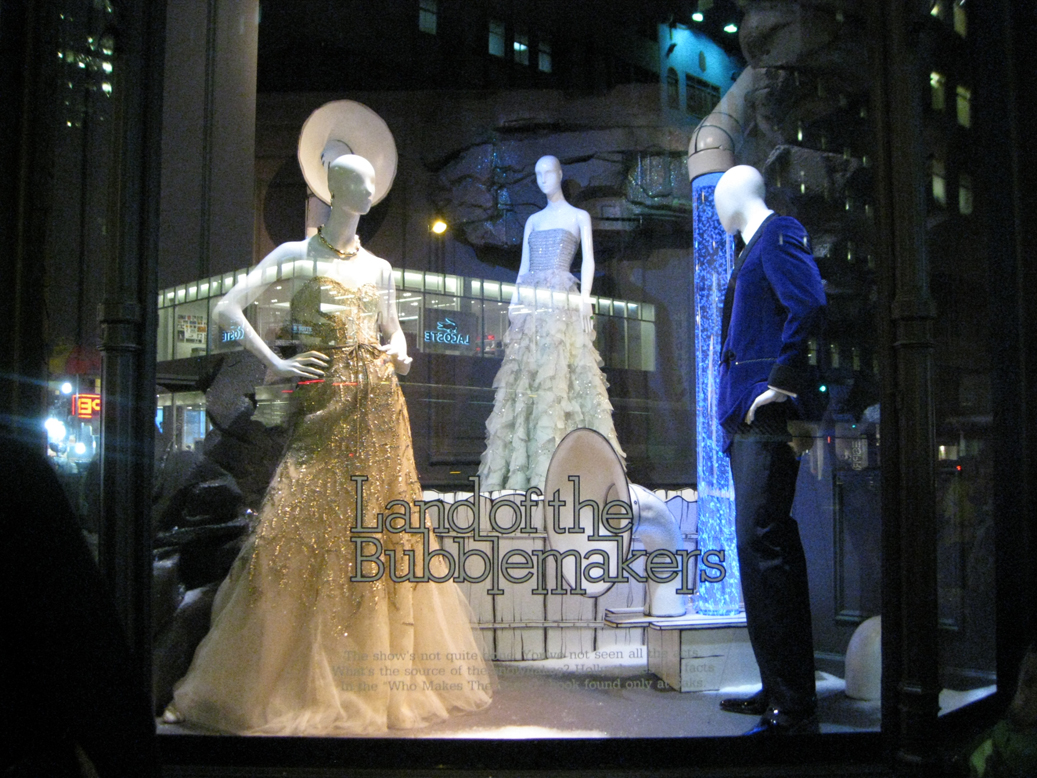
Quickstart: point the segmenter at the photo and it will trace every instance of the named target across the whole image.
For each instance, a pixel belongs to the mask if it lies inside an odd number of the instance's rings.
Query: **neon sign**
[[[221,342],[231,342],[245,339],[244,338],[244,329],[241,325],[237,325],[226,330],[222,330]]]
[[[71,399],[71,403],[72,407],[71,411],[73,416],[80,419],[91,419],[100,415],[101,405],[101,396],[98,394],[74,394]]]
[[[445,316],[442,320],[438,321],[434,330],[425,330],[424,337],[425,342],[433,343],[441,343],[463,345],[468,345],[470,338],[468,334],[463,335],[459,332],[457,322]]]

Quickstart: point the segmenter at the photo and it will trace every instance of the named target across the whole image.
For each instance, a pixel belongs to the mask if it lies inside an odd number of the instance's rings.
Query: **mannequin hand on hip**
[[[756,412],[761,406],[776,402],[784,402],[792,395],[772,388],[768,388],[754,400],[747,413],[745,419],[745,424],[752,424],[754,420]]]
[[[328,365],[329,360],[327,356],[317,351],[307,351],[287,359],[283,359],[271,366],[272,372],[279,377],[299,378],[312,380],[323,378]]]
[[[378,346],[380,350],[392,359],[395,372],[399,375],[408,375],[413,359],[409,357],[406,351],[405,345],[390,342],[390,343]]]

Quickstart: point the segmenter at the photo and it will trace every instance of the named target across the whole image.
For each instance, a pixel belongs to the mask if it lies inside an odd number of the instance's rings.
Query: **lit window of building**
[[[529,64],[529,35],[523,31],[516,31],[513,47],[514,51],[514,61],[519,64],[525,65]]]
[[[667,105],[670,109],[679,110],[680,106],[679,99],[679,84],[677,72],[672,68],[668,68],[666,78]]]
[[[550,41],[542,37],[539,42],[538,61],[538,68],[541,72],[548,73],[552,72],[552,54]]]
[[[973,210],[973,198],[971,176],[963,173],[959,175],[958,210],[963,215],[970,215]]]
[[[931,99],[931,106],[934,111],[942,111],[945,107],[945,77],[941,74],[935,71],[930,73]]]
[[[438,12],[437,5],[437,0],[419,0],[419,8],[418,25],[420,31],[428,34],[435,35],[437,31],[437,16]]]
[[[932,178],[932,192],[934,201],[942,206],[946,206],[947,199],[946,194],[946,169],[945,162],[940,159],[933,159],[931,164]]]
[[[967,16],[965,6],[965,0],[958,0],[954,3],[953,12],[953,24],[955,32],[961,36],[966,38],[967,32]]]
[[[957,120],[960,125],[967,128],[971,126],[971,90],[967,87],[959,85],[956,90],[957,98],[956,104]]]
[[[704,80],[685,73],[686,110],[689,114],[699,117],[707,116],[720,99],[720,92],[719,87]]]
[[[490,19],[489,24],[488,48],[490,55],[503,58],[505,55],[505,26],[504,22]]]

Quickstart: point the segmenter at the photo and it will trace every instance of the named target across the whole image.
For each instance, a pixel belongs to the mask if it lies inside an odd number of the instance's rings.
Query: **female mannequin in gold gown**
[[[357,564],[358,525],[372,527],[392,503],[412,505],[423,497],[413,458],[408,414],[395,373],[406,373],[411,363],[396,314],[393,275],[389,264],[361,247],[355,230],[360,217],[371,207],[375,171],[365,158],[350,154],[334,159],[327,174],[333,201],[330,216],[315,237],[279,246],[228,293],[215,312],[224,327],[242,327],[245,346],[266,363],[273,375],[295,379],[292,436],[263,502],[257,526],[216,595],[210,631],[199,646],[187,675],[179,682],[166,717],[242,734],[313,735],[365,734],[424,725],[458,711],[478,710],[490,702],[494,677],[473,636],[467,604],[454,582],[394,580],[390,571],[425,570],[425,554],[436,546],[418,531],[362,533],[382,543],[383,574],[376,578],[373,561]],[[292,330],[308,349],[287,359],[275,354],[247,322],[242,310],[261,295],[271,267],[300,260],[317,271],[292,296]],[[444,561],[437,557],[427,567],[433,577],[446,578]]]

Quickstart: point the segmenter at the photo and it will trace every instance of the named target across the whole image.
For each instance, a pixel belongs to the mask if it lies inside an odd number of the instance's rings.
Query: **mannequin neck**
[[[328,242],[340,250],[347,250],[354,240],[360,215],[341,209],[333,208],[327,220],[321,229],[321,233]]]
[[[767,217],[774,213],[761,201],[754,201],[747,204],[743,212],[743,223],[739,230],[743,240],[746,244],[750,241]]]
[[[546,195],[547,199],[547,208],[558,208],[563,207],[568,204],[560,188]]]

